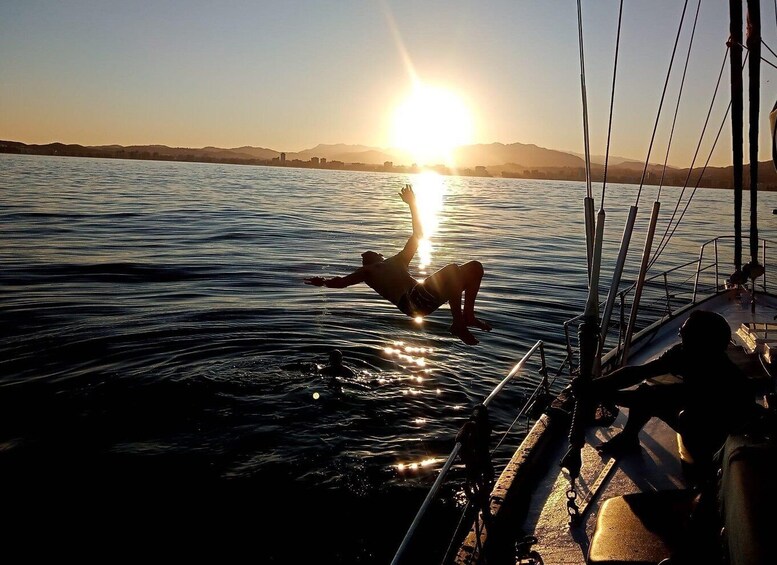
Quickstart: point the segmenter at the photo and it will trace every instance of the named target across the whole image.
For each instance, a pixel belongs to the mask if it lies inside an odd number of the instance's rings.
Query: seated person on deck
[[[331,288],[342,288],[364,282],[410,317],[426,316],[448,301],[452,316],[451,333],[470,346],[479,343],[469,330],[471,326],[487,331],[491,331],[491,325],[475,316],[474,306],[484,272],[482,264],[477,261],[471,261],[462,265],[450,264],[420,282],[411,276],[408,271],[409,264],[415,254],[423,234],[413,189],[408,183],[400,192],[401,198],[410,208],[412,218],[413,232],[402,251],[387,259],[381,254],[371,251],[362,254],[362,267],[346,276],[329,278],[313,277],[305,279],[306,284]],[[462,312],[462,294],[464,301]]]
[[[697,310],[692,312],[680,329],[681,343],[673,346],[656,359],[640,366],[626,366],[592,381],[592,395],[605,402],[629,408],[628,418],[623,430],[608,441],[598,445],[598,450],[615,455],[639,449],[638,433],[651,417],[657,416],[679,433],[686,451],[685,456],[702,465],[709,463],[729,434],[743,428],[757,413],[759,407],[743,372],[729,359],[726,350],[731,338],[731,330],[725,318],[714,312]],[[676,383],[657,383],[648,379],[671,373],[681,380]],[[635,389],[626,390],[641,381],[645,381]]]

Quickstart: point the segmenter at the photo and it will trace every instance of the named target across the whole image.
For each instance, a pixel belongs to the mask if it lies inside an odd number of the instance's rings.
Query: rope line
[[[649,163],[649,160],[656,134],[663,104],[665,97],[677,47],[687,7],[688,0],[685,0],[682,14],[676,37],[668,70],[658,110],[644,167],[636,199],[635,205],[638,205]]]
[[[724,53],[722,64],[712,98],[709,107],[702,131],[697,144],[696,149],[680,194],[673,212],[668,222],[664,233],[649,264],[650,267],[655,263],[663,247],[665,240],[668,244],[667,236],[677,213],[685,191],[689,184],[690,178],[704,138],[708,127],[711,115],[721,83],[723,74],[725,70],[730,47],[727,47]]]
[[[621,29],[623,6],[623,0],[621,0],[619,8],[618,26],[617,30],[614,62],[609,115],[608,130],[603,176],[603,180],[600,209],[604,209],[604,204],[606,189],[608,165],[613,115],[615,93],[616,79]]]
[[[761,42],[763,46],[767,48],[768,52],[769,50],[773,56],[777,57],[777,55],[766,43],[762,38],[761,41]]]
[[[764,58],[763,56],[759,56],[760,60],[765,63],[776,69],[777,69],[777,65]],[[731,42],[732,45],[736,45],[742,48],[749,53],[749,48],[745,45],[741,43],[735,42]],[[777,55],[762,39],[761,42],[776,58]]]
[[[591,199],[592,195],[590,165],[589,131],[587,99],[585,77],[585,70],[583,40],[582,15],[581,0],[577,0],[578,19],[579,50],[581,73],[581,86],[583,113],[584,144],[586,173],[586,181],[587,197]]]
[[[697,24],[700,8],[701,0],[698,0],[696,12],[687,52],[676,105],[668,142],[660,181],[656,198],[659,202],[667,168],[668,159],[670,152],[678,114],[683,92],[689,62]]]
[[[728,115],[731,110],[731,102],[730,100],[719,129],[711,148],[706,162],[705,162],[698,179],[686,203],[680,216],[672,229],[672,231],[664,243],[664,245],[657,248],[656,253],[650,262],[649,267],[652,267],[666,247],[680,224],[685,216],[686,211],[687,212],[693,198],[696,193],[696,189],[698,189],[702,179],[712,158],[712,154],[720,139],[720,135],[728,119]],[[747,63],[748,52],[745,57],[742,63],[742,69]],[[688,176],[690,179],[691,170],[693,169],[688,169]],[[679,198],[677,203],[679,208],[680,203]],[[718,77],[718,84],[720,84],[720,77]],[[725,53],[728,54],[728,48]],[[715,91],[717,94],[717,86]],[[682,197],[682,192],[679,196]],[[688,181],[686,178],[686,185]],[[669,228],[667,225],[667,231]],[[725,66],[725,59],[724,64]]]
[[[777,69],[777,65],[769,61],[763,57],[759,57],[761,61],[776,69]]]

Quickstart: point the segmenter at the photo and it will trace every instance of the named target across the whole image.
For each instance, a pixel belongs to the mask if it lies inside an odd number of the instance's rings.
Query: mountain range
[[[216,162],[255,165],[278,165],[376,171],[411,172],[419,170],[419,166],[400,150],[358,145],[336,144],[320,144],[312,148],[297,152],[285,152],[285,162],[281,161],[281,152],[274,149],[249,146],[221,148],[211,146],[200,148],[171,147],[163,145],[113,145],[87,146],[72,144],[53,143],[40,145],[0,140],[0,153],[186,161]],[[534,144],[512,143],[470,144],[457,148],[453,155],[458,168],[454,173],[466,175],[571,180],[585,180],[585,161],[579,154],[540,147]],[[692,185],[698,181],[700,186],[726,188],[732,187],[732,166],[690,170],[651,164],[646,169],[643,163],[630,159],[612,156],[608,159],[607,178],[609,182],[634,184],[641,183],[677,186]],[[759,164],[759,186],[766,190],[777,190],[777,172],[770,160]],[[596,182],[604,177],[603,158],[594,155],[591,159],[591,178]],[[447,166],[425,163],[421,165],[447,173]],[[745,166],[744,176],[748,177],[749,167]]]
[[[115,154],[145,154],[176,159],[186,157],[199,157],[211,160],[236,161],[247,160],[269,161],[280,157],[281,151],[267,148],[247,146],[231,148],[206,147],[195,148],[170,147],[162,145],[133,145],[129,146],[113,145],[89,146],[56,143],[40,145],[9,141],[0,141],[0,151],[34,153],[63,154],[91,153],[108,155]],[[514,143],[510,144],[493,143],[462,146],[454,150],[453,157],[459,168],[498,167],[505,165],[527,169],[554,167],[584,167],[584,161],[580,157],[567,152],[544,148],[531,144]],[[398,149],[390,149],[360,145],[332,144],[320,144],[312,148],[297,152],[285,152],[286,161],[300,160],[308,161],[314,158],[336,161],[348,164],[382,165],[389,161],[395,165],[411,166],[414,162],[406,153]],[[421,165],[434,165],[437,163],[425,163]]]

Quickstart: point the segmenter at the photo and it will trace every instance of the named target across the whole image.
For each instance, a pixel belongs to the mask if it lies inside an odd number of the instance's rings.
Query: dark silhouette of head
[[[725,352],[732,337],[730,326],[723,316],[714,312],[703,310],[697,310],[692,312],[680,329],[683,346],[693,351],[704,352],[708,351]]]
[[[342,365],[343,356],[341,351],[337,349],[333,349],[329,354],[329,358],[330,366],[335,367],[341,367]]]
[[[367,251],[361,254],[362,259],[362,263],[364,267],[384,261],[384,257],[382,254],[371,251]]]

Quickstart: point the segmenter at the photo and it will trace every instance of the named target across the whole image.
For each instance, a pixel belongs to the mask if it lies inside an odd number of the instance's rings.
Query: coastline
[[[389,161],[379,164],[321,159],[314,157],[306,161],[300,159],[282,160],[277,157],[266,159],[216,156],[215,152],[226,152],[215,148],[191,149],[160,146],[145,146],[129,148],[118,146],[89,147],[76,144],[53,143],[40,145],[4,140],[0,140],[0,153],[33,155],[208,163],[295,168],[308,168],[324,170],[374,172],[402,174],[415,174],[425,171],[431,171],[447,176],[498,178],[511,178],[537,180],[586,181],[585,167],[558,166],[525,168],[512,163],[456,169],[441,164],[429,166],[409,165],[397,165]],[[631,166],[610,166],[607,170],[607,181],[611,183],[657,186],[693,187],[708,188],[733,189],[733,166],[719,167],[695,168],[689,173],[688,169],[667,168],[665,172],[658,164],[646,168]],[[759,162],[759,191],[777,191],[777,170],[771,161]],[[602,183],[604,176],[604,166],[596,164],[591,164],[591,182]],[[749,167],[745,167],[742,186],[747,190],[749,186]]]

